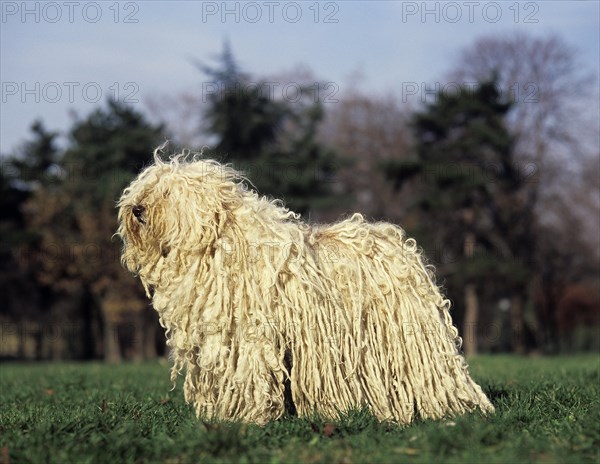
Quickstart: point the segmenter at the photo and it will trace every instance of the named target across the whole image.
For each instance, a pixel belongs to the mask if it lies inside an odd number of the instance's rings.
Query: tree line
[[[419,241],[453,305],[452,316],[461,330],[465,353],[512,351],[519,353],[598,348],[599,313],[598,196],[598,147],[580,114],[581,103],[593,89],[593,79],[578,68],[575,54],[559,37],[485,37],[464,50],[456,69],[447,75],[453,91],[442,91],[412,107],[389,95],[374,95],[353,88],[332,106],[315,97],[321,83],[308,75],[298,77],[302,97],[293,101],[260,92],[262,79],[241,69],[227,44],[215,64],[198,63],[202,76],[222,90],[207,96],[203,104],[188,95],[180,107],[177,97],[170,97],[171,104],[187,111],[162,122],[113,99],[72,124],[64,146],[59,145],[59,134],[48,130],[41,121],[33,122],[28,140],[14,153],[4,155],[0,179],[1,333],[0,357],[26,359],[150,359],[164,353],[163,333],[140,285],[120,264],[115,205],[121,191],[151,159],[152,149],[170,138],[172,151],[190,142],[177,131],[178,122],[188,118],[190,107],[198,116],[190,132],[205,140],[203,154],[242,169],[259,193],[277,198],[310,221],[330,221],[357,210],[372,219],[397,222]],[[527,86],[527,99],[517,92]]]

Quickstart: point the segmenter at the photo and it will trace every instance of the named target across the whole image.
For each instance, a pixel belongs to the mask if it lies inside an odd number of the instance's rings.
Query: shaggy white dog
[[[284,414],[284,397],[289,394],[298,415],[317,413],[330,418],[352,408],[367,406],[379,419],[408,424],[416,417],[437,418],[479,409],[491,413],[493,406],[467,372],[467,365],[458,351],[460,340],[449,315],[449,302],[440,293],[413,239],[407,239],[403,230],[389,223],[367,223],[360,214],[330,226],[311,226],[301,222],[295,213],[246,189],[238,172],[215,162],[178,155],[165,163],[155,154],[155,161],[124,191],[119,203],[119,234],[124,244],[122,259],[128,269],[139,276],[160,317],[174,361],[171,377],[174,382],[181,371],[185,371],[184,393],[186,401],[193,403],[198,415],[263,424]]]

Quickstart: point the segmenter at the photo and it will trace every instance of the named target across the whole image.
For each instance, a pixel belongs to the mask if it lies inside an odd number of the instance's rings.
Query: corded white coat
[[[406,424],[417,418],[440,418],[475,410],[493,412],[493,406],[468,373],[465,360],[459,353],[460,339],[449,314],[450,302],[441,295],[431,270],[425,266],[416,243],[400,227],[387,223],[367,223],[360,214],[333,225],[309,226],[276,201],[270,201],[245,188],[240,173],[216,162],[179,154],[166,163],[155,154],[155,161],[124,191],[119,203],[119,235],[124,242],[122,260],[128,269],[139,276],[164,326],[173,362],[171,377],[174,383],[179,373],[185,373],[184,392],[186,401],[193,403],[199,416],[264,424],[284,414],[284,391],[287,383],[295,407],[300,416],[317,412],[330,419],[351,408],[367,407],[380,419]]]

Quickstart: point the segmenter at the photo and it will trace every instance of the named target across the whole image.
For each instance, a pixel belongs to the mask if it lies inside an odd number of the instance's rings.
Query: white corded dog
[[[439,418],[477,409],[491,413],[493,406],[467,372],[467,365],[457,348],[461,341],[449,315],[449,301],[442,296],[413,239],[407,239],[403,229],[388,223],[368,223],[359,215],[332,225],[311,226],[301,222],[296,214],[246,188],[239,173],[217,162],[179,155],[164,163],[156,151],[155,159],[123,193],[119,203],[119,234],[124,244],[122,262],[140,278],[165,330],[174,363],[170,377],[175,381],[179,372],[185,371],[184,393],[186,401],[193,403],[198,415],[228,420],[240,420],[262,424],[283,416],[286,388],[299,415],[319,414],[330,419],[351,408],[367,407],[380,419],[406,424],[417,418]]]

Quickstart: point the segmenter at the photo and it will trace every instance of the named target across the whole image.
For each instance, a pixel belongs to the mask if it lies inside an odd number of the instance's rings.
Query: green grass
[[[316,417],[311,420],[289,417],[262,427],[248,425],[204,423],[196,419],[190,407],[184,404],[180,387],[171,392],[166,363],[109,365],[97,364],[5,364],[0,367],[0,462],[21,463],[163,463],[249,462],[272,463],[284,462],[333,463],[386,462],[444,463],[463,462],[509,463],[516,462],[600,462],[599,357],[590,355],[577,357],[527,358],[504,356],[481,356],[471,361],[471,372],[491,398],[498,412],[487,418],[476,413],[443,421],[424,421],[405,427],[380,424],[364,411],[355,411],[330,425]]]

